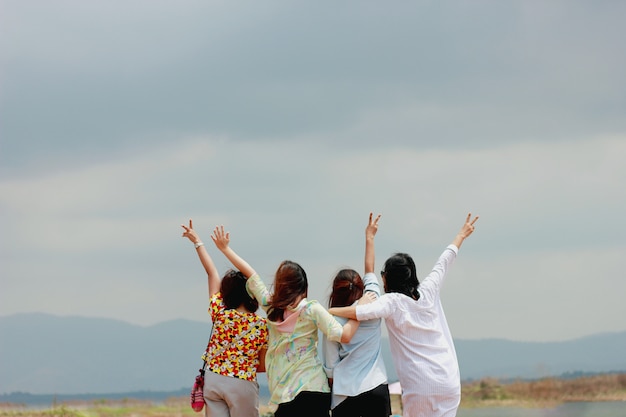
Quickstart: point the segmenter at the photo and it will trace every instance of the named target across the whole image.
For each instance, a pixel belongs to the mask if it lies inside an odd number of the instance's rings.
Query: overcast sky
[[[231,233],[231,246],[253,265],[269,285],[279,262],[288,258],[300,263],[309,274],[310,296],[326,304],[332,275],[343,266],[363,270],[364,230],[369,212],[383,213],[376,242],[377,271],[388,256],[400,250],[412,254],[423,278],[470,213],[480,215],[475,232],[463,245],[442,292],[444,307],[455,339],[501,338],[529,341],[566,340],[592,334],[626,330],[625,276],[626,152],[626,1],[428,1],[404,2],[344,1],[156,1],[0,0],[0,316],[29,312],[114,318],[143,325],[179,318],[208,321],[205,276],[191,243],[181,237],[181,224],[191,218],[222,273],[230,266],[208,238],[214,226],[222,223]]]

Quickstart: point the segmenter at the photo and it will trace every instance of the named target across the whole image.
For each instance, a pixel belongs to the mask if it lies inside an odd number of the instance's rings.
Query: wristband
[[[198,243],[194,243],[195,250],[196,249],[200,248],[199,247],[204,245],[204,243],[202,242],[196,242]]]

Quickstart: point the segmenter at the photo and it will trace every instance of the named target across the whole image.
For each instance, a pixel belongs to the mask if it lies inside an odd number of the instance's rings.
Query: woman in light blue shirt
[[[333,417],[388,417],[391,413],[387,376],[380,345],[382,322],[380,318],[361,322],[350,343],[339,343],[331,341],[325,337],[322,347],[324,356],[324,368],[332,386],[332,397],[331,408]],[[380,214],[373,220],[371,212],[366,230],[365,261],[365,273],[363,280],[355,270],[347,269],[340,270],[333,281],[333,288],[330,296],[329,307],[340,307],[354,305],[366,292],[373,298],[377,298],[381,295],[379,283],[374,273],[374,237],[377,231]],[[346,319],[337,317],[338,321],[343,325]]]

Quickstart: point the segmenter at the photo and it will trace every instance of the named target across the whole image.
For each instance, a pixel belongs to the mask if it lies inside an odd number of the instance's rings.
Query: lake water
[[[457,414],[457,417],[626,417],[626,400],[619,402],[584,402],[568,403],[552,408],[544,409],[524,408],[502,407],[487,408],[467,409],[460,409]]]

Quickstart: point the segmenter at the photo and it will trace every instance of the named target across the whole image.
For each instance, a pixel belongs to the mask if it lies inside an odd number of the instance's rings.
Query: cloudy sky
[[[95,2],[72,0],[0,0],[0,316],[29,312],[114,318],[143,325],[179,318],[206,320],[206,279],[191,243],[181,238],[181,224],[192,218],[222,273],[229,265],[209,241],[212,227],[222,223],[231,233],[231,245],[270,282],[276,267],[283,258],[300,262],[309,275],[310,297],[326,303],[331,276],[341,267],[363,268],[364,230],[369,212],[383,213],[377,238],[377,268],[395,251],[412,253],[423,277],[461,226],[468,211],[481,216],[475,232],[464,244],[443,291],[444,307],[455,338],[474,339],[491,337],[530,341],[566,340],[600,332],[625,331],[626,192],[626,53],[625,1],[418,1],[414,2],[172,1],[134,0]]]

